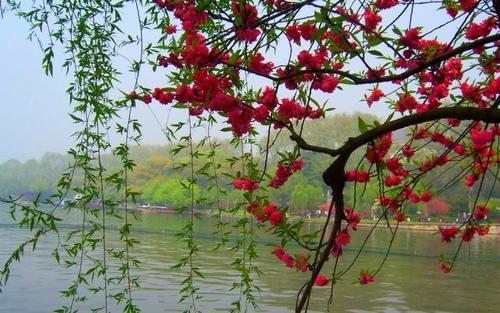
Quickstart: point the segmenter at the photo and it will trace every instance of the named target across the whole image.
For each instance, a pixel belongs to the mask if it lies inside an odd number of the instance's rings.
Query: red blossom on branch
[[[454,226],[447,227],[439,226],[439,231],[441,235],[441,238],[443,242],[451,242],[451,240],[455,238],[455,237],[458,232],[458,228]]]
[[[363,285],[365,285],[369,283],[374,282],[374,275],[373,275],[366,271],[362,271],[360,274],[359,279],[358,279],[360,284]]]
[[[315,284],[318,286],[325,286],[327,285],[329,281],[326,277],[326,276],[320,274],[320,275],[317,276],[315,280]]]

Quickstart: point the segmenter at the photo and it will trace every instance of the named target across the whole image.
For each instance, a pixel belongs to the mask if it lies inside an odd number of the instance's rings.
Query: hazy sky
[[[0,21],[0,91],[2,98],[0,105],[0,112],[2,119],[0,126],[0,163],[12,158],[23,160],[40,157],[46,152],[65,152],[72,144],[71,132],[77,130],[67,116],[71,109],[65,91],[69,82],[61,70],[55,69],[53,78],[45,76],[41,67],[41,52],[37,44],[27,39],[28,28],[26,23],[8,13]],[[158,124],[150,110],[142,105],[134,112],[143,125],[143,144],[154,144],[167,143]],[[349,92],[336,93],[334,95],[334,102],[337,112],[369,111],[365,103],[360,102],[359,92],[354,96]],[[141,77],[142,85],[154,87],[162,84],[156,84],[161,76],[153,75],[150,70]],[[168,109],[153,102],[152,109],[161,123],[166,123],[168,114]],[[381,116],[386,115],[388,111],[382,104],[369,112]],[[133,80],[129,77],[124,79],[122,88],[130,88]],[[133,29],[136,25],[131,23],[125,24]],[[178,113],[174,113],[171,119],[175,119]]]
[[[3,96],[0,102],[0,113],[3,118],[0,124],[0,162],[13,158],[23,160],[41,157],[46,151],[63,153],[74,143],[71,134],[77,129],[68,117],[71,108],[65,91],[68,85],[69,81],[62,70],[55,68],[53,77],[47,77],[43,72],[41,65],[42,52],[36,42],[32,42],[27,39],[28,29],[26,23],[8,13],[0,22],[0,72],[0,92]],[[145,134],[143,142],[149,144],[166,142],[161,130],[149,109],[143,106],[139,106],[135,113],[143,125]],[[166,109],[157,105],[152,105],[152,109],[163,124],[167,119],[168,113]],[[123,88],[131,88],[133,81],[129,77],[123,83]],[[148,77],[143,77],[146,85],[152,85],[155,81]]]

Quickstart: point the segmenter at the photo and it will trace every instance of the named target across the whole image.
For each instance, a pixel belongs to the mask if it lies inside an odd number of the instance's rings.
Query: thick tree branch
[[[346,178],[344,172],[345,165],[348,159],[348,155],[343,155],[333,162],[329,169],[331,169],[334,174],[334,178],[331,185],[335,211],[335,215],[333,223],[333,226],[325,246],[318,259],[314,262],[312,270],[311,278],[301,295],[300,300],[296,307],[296,313],[300,313],[306,304],[309,297],[316,278],[319,274],[324,264],[328,260],[337,235],[340,231],[341,227],[341,223],[344,218],[344,201],[343,194]],[[320,247],[322,246],[320,242]]]
[[[354,138],[349,138],[346,144],[336,150],[336,154],[339,155],[352,152],[358,148],[370,142],[388,132],[395,131],[407,127],[430,121],[442,119],[447,119],[451,118],[461,120],[473,120],[491,123],[500,123],[500,109],[494,108],[483,109],[472,107],[444,107],[403,117],[376,127]]]
[[[356,149],[370,142],[386,133],[422,123],[435,120],[452,118],[462,120],[473,120],[482,121],[490,123],[500,123],[500,109],[494,106],[493,108],[483,109],[472,107],[447,107],[435,109],[402,117],[373,128],[358,136],[349,138],[346,143],[337,149],[333,149],[325,147],[312,145],[308,143],[292,129],[288,128],[291,133],[290,139],[296,142],[301,149],[327,154],[333,157],[352,153]]]

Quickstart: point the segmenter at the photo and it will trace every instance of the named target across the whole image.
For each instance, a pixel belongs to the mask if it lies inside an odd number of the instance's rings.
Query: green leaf
[[[382,57],[384,56],[380,51],[376,50],[369,50],[368,53],[376,56]]]
[[[360,117],[358,117],[358,128],[361,134],[362,133],[366,133],[364,132],[368,131],[368,126],[364,120]]]

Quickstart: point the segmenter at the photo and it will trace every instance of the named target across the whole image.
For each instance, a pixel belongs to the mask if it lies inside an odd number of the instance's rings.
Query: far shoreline
[[[400,229],[420,231],[433,232],[437,232],[439,226],[458,226],[462,224],[445,222],[441,223],[435,222],[422,222],[406,221],[399,224],[398,228]],[[490,227],[488,235],[500,235],[500,224],[494,223],[489,225]],[[375,225],[375,221],[366,222],[366,221],[358,223],[358,227],[365,228],[371,228]],[[325,219],[326,218],[315,218],[307,219],[307,218],[303,220],[313,223],[323,224]],[[387,224],[382,221],[377,225],[377,228],[382,229],[388,228]],[[397,224],[393,223],[390,226],[394,228]],[[297,217],[290,218],[293,220],[297,219]]]

